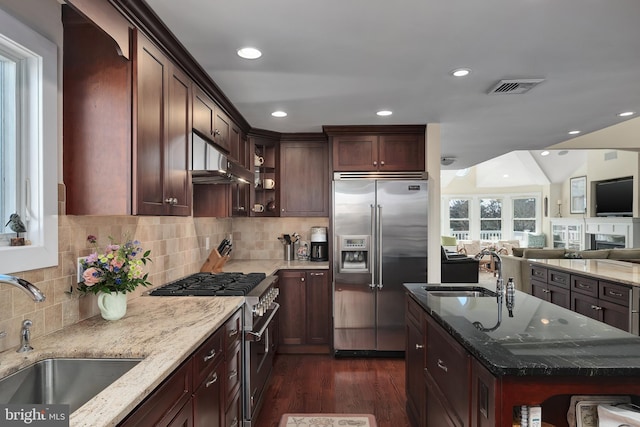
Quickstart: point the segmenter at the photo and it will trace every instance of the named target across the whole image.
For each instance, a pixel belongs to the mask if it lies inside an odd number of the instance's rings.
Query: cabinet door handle
[[[238,421],[237,417],[235,417],[230,425],[230,427],[237,427],[238,425]]]
[[[384,160],[383,162],[382,160],[380,163],[381,166],[384,166],[385,164]]]
[[[213,132],[214,135],[221,135],[221,132],[217,129],[216,128]]]
[[[235,329],[230,332],[229,333],[229,338],[231,338],[235,337],[238,333],[239,332],[238,329]]]
[[[424,345],[420,344],[416,344],[415,347],[416,350],[420,350],[424,348]]]
[[[437,364],[438,368],[442,369],[443,371],[448,372],[448,368],[447,367],[441,359],[438,359]]]
[[[373,166],[377,166],[377,161],[374,161],[373,164]]]
[[[623,294],[618,292],[612,291],[610,290],[608,293],[613,296],[619,297],[623,297]]]
[[[212,376],[211,380],[205,383],[205,387],[209,387],[210,386],[216,382],[218,378],[217,376],[217,372],[214,372],[213,376]]]
[[[602,307],[597,306],[595,305],[591,305],[591,308],[595,310],[602,310]]]
[[[203,361],[206,362],[210,360],[215,357],[216,351],[215,349],[212,349],[207,355],[203,357]]]
[[[304,282],[305,280],[304,276],[303,278],[302,276],[300,279],[301,282]]]
[[[230,379],[234,378],[238,374],[237,370],[233,369],[235,370],[231,371],[228,377]]]

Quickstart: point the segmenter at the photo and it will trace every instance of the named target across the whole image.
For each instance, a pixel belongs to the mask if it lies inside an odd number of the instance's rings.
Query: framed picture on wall
[[[575,214],[586,213],[586,176],[582,176],[580,177],[575,177],[570,179],[570,213]]]

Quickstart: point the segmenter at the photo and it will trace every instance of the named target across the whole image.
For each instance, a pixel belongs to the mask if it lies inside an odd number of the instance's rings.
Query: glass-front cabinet
[[[279,198],[280,183],[278,182],[279,156],[279,140],[268,136],[250,134],[250,142],[254,149],[253,158],[253,168],[255,176],[255,180],[253,184],[253,195],[250,208],[251,210],[251,216],[279,216],[279,211],[280,207]]]
[[[555,218],[551,220],[552,242],[553,248],[563,248],[571,250],[585,250],[585,234],[584,227],[582,222],[567,218]]]

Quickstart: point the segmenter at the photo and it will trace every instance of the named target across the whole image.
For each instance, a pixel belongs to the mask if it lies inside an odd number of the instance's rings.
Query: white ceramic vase
[[[117,320],[121,318],[126,314],[127,304],[127,297],[126,293],[118,292],[109,293],[98,293],[98,305],[100,309],[102,317],[106,320]]]

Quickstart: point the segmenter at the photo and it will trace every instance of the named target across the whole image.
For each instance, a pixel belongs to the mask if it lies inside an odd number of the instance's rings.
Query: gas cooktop
[[[224,272],[222,273],[197,273],[174,281],[160,287],[150,292],[151,296],[245,296],[261,282],[267,276],[263,273],[250,273],[246,274],[233,272]]]

